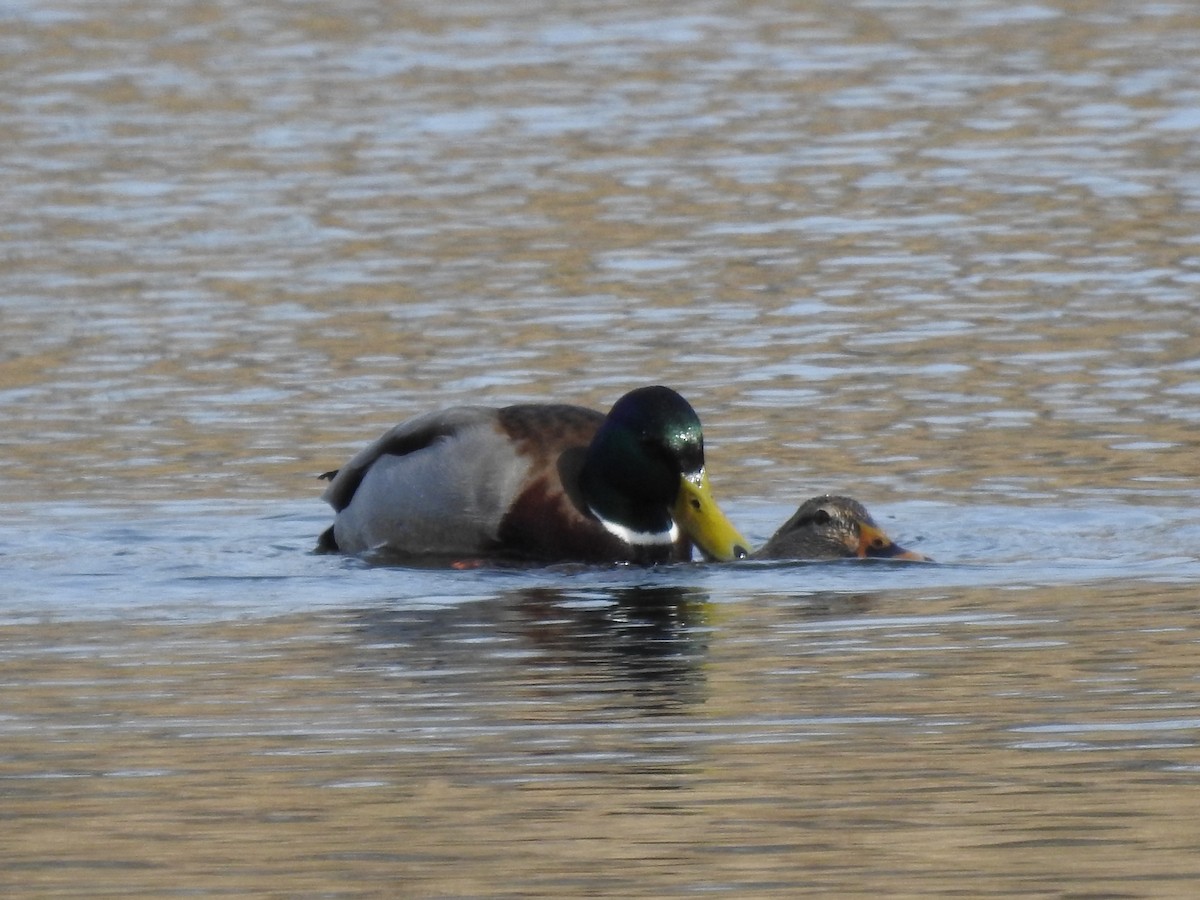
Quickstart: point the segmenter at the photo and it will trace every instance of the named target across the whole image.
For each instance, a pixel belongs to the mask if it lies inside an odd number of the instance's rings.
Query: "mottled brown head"
[[[806,500],[794,514],[753,557],[760,559],[788,559],[885,558],[929,561],[926,556],[899,546],[878,526],[862,504],[847,496],[823,495]]]

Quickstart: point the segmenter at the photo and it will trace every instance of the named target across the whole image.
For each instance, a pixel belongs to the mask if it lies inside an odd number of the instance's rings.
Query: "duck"
[[[920,561],[933,561],[922,554],[904,548],[894,542],[876,523],[863,504],[851,497],[825,494],[804,501],[790,519],[759,549],[749,556],[754,559],[791,559],[824,560],[843,558],[883,558]]]
[[[714,498],[706,470],[701,420],[689,402],[669,386],[653,385],[632,390],[619,398],[607,413],[566,403],[530,403],[498,407],[467,405],[429,412],[398,424],[354,456],[343,467],[321,476],[331,481],[322,496],[335,512],[334,524],[322,534],[317,549],[353,555],[376,554],[412,559],[441,560],[460,568],[492,561],[551,564],[560,562],[653,564],[690,561],[694,547],[709,561],[730,561],[748,556],[750,544],[727,519]]]

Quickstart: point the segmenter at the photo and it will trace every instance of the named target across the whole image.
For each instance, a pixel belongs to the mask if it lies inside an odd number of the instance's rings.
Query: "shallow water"
[[[1118,896],[1187,895],[1198,876],[1194,819],[1200,691],[1196,670],[1197,516],[1167,507],[948,506],[916,501],[878,507],[879,519],[904,540],[952,563],[795,563],[450,571],[383,567],[309,551],[326,517],[306,503],[180,501],[154,507],[6,507],[0,566],[4,582],[0,791],[12,829],[0,873],[16,894],[314,894],[455,896],[859,893],[960,894],[966,885],[1001,895],[1108,893]],[[762,536],[791,509],[760,502],[729,507],[753,538]]]
[[[0,451],[5,469],[0,508],[0,887],[7,896],[794,896],[1192,896],[1200,870],[1194,808],[1200,783],[1200,505],[1198,303],[1200,284],[1200,17],[1189,4],[926,2],[628,4],[541,4],[75,3],[58,0],[0,8],[0,176]],[[315,478],[404,416],[447,404],[557,398],[605,407],[632,385],[676,385],[704,418],[710,474],[724,509],[749,537],[763,541],[806,496],[830,490],[859,496],[893,537],[938,564],[767,563],[447,572],[379,566],[310,552],[329,519]]]

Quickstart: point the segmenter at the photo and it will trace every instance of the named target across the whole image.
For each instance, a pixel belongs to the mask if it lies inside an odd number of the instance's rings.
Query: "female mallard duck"
[[[708,559],[729,560],[747,555],[748,543],[726,519],[712,496],[705,469],[701,422],[690,404],[672,389],[656,386],[637,389],[620,398],[607,415],[574,405],[528,404],[500,408],[464,406],[418,416],[393,428],[335,472],[323,497],[336,510],[334,525],[321,536],[320,548],[355,554],[371,550],[406,557],[458,560],[498,559],[537,562],[575,561],[652,563],[690,560],[693,543]]]
[[[823,495],[806,500],[792,516],[752,558],[759,559],[821,559],[877,557],[929,561],[928,557],[895,544],[878,526],[862,504],[850,497]]]

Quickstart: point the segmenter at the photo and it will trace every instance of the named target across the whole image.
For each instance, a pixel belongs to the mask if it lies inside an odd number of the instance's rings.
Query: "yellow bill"
[[[676,522],[707,559],[721,561],[731,561],[748,555],[750,544],[727,519],[714,499],[705,470],[701,469],[697,476],[683,476],[673,513]]]

